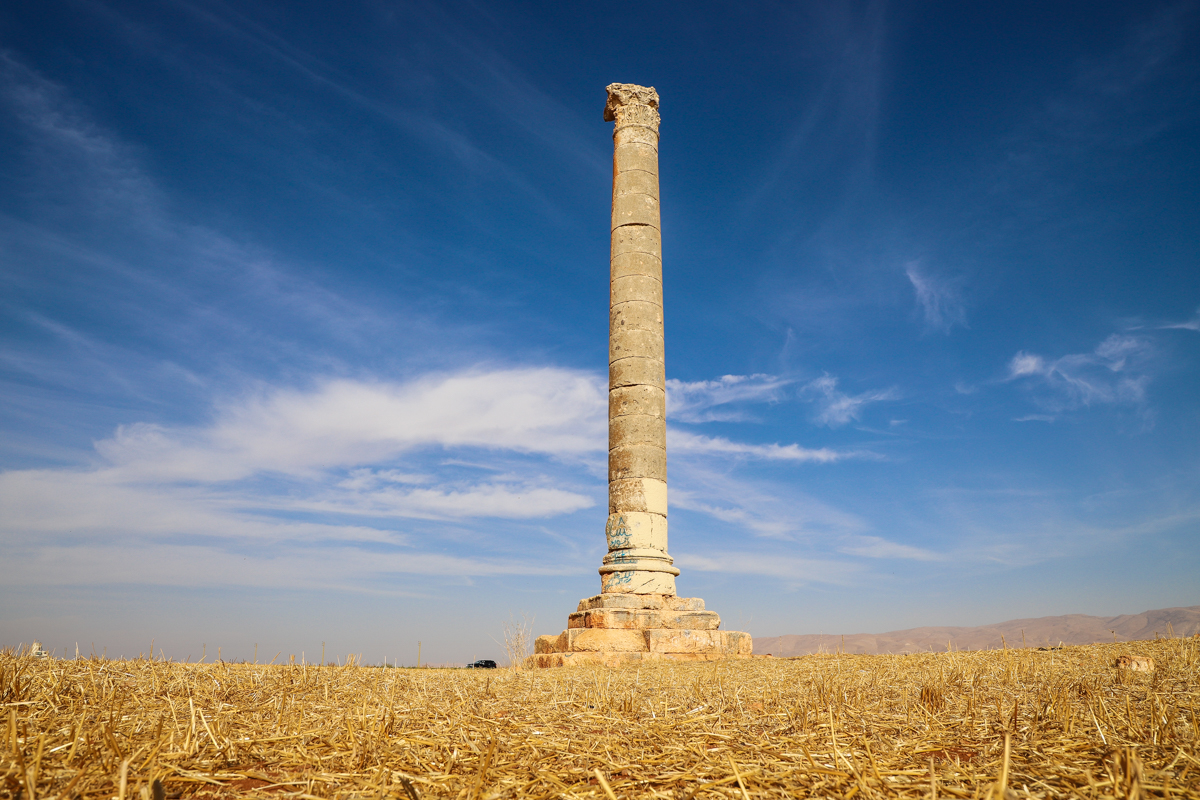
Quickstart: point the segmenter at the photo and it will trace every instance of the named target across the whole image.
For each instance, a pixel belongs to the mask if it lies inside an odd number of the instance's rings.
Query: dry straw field
[[[7,719],[0,765],[0,796],[28,798],[272,797],[277,798],[591,798],[942,797],[1200,797],[1200,640],[1166,639],[1132,644],[895,656],[817,655],[798,658],[537,671],[394,669],[360,666],[185,664],[146,660],[57,660],[10,652],[0,653],[0,704]],[[1113,668],[1120,653],[1152,657],[1158,667],[1148,674]]]

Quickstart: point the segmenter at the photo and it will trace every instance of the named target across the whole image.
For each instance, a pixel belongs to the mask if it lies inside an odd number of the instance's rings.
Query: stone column
[[[631,84],[609,84],[604,120],[614,122],[614,169],[611,228],[609,450],[609,514],[606,528],[608,552],[600,569],[602,593],[675,595],[676,568],[667,552],[667,498],[664,349],[658,167],[659,102],[656,90]]]
[[[704,599],[677,597],[675,579],[679,573],[667,551],[667,502],[665,424],[665,390],[658,173],[658,96],[655,89],[627,84],[610,84],[604,118],[615,123],[611,241],[608,552],[600,569],[602,594],[581,600],[562,634],[539,636],[527,664],[541,668],[599,664],[614,666],[653,660],[708,661],[752,656],[752,640],[748,633],[720,630],[720,615],[705,609]]]

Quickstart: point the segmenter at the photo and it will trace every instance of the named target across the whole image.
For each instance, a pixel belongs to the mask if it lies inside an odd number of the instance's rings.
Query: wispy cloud
[[[172,428],[143,424],[121,427],[112,438],[96,443],[97,452],[115,469],[132,478],[211,481],[238,480],[260,472],[297,475],[383,462],[420,446],[470,447],[552,455],[578,455],[602,451],[604,439],[603,414],[606,405],[604,389],[593,374],[552,368],[530,368],[426,376],[407,383],[394,383],[333,380],[309,390],[275,389],[220,404],[213,424],[202,428]]]
[[[684,458],[674,460],[670,499],[671,507],[701,513],[760,537],[784,540],[829,540],[862,533],[869,525],[857,515],[839,509],[797,490],[792,486],[779,486],[766,481],[738,477],[714,464]]]
[[[793,444],[782,445],[778,444],[757,445],[732,441],[722,437],[707,437],[673,429],[668,430],[668,448],[672,453],[738,456],[776,461],[784,461],[830,463],[848,458],[859,457],[871,457],[871,454],[856,452],[843,452],[825,448],[812,449]]]
[[[1028,381],[1037,392],[1035,399],[1045,410],[1054,414],[1097,404],[1141,405],[1146,401],[1146,389],[1150,379],[1148,362],[1153,352],[1151,342],[1144,337],[1113,333],[1090,353],[1068,354],[1052,360],[1035,353],[1020,351],[1009,360],[1007,380]],[[1039,416],[1028,416],[1021,419],[1043,419]]]
[[[959,287],[948,281],[934,277],[921,271],[919,262],[913,261],[906,265],[905,272],[913,286],[918,303],[921,307],[926,325],[931,329],[948,333],[954,325],[966,326],[966,314]]]
[[[924,561],[936,561],[945,560],[946,556],[921,548],[887,540],[883,538],[874,536],[857,536],[838,547],[838,551],[845,554],[880,559],[900,559]]]
[[[1178,323],[1168,324],[1160,326],[1160,329],[1179,329],[1195,331],[1200,331],[1200,309],[1198,309],[1191,319]]]
[[[673,420],[691,423],[719,421],[741,421],[747,418],[744,410],[729,407],[749,403],[775,403],[782,399],[783,389],[794,381],[790,379],[764,374],[747,375],[726,375],[716,380],[691,382],[669,379],[666,384],[668,413]]]
[[[855,583],[859,573],[863,571],[860,566],[851,562],[831,559],[805,558],[774,553],[720,551],[703,555],[693,554],[682,554],[675,559],[681,568],[703,572],[713,572],[770,577],[778,579],[791,586],[813,583],[848,585]]]
[[[150,395],[145,383],[168,378],[198,384],[218,370],[226,382],[241,370],[259,377],[296,365],[326,373],[342,371],[347,350],[360,354],[383,335],[395,340],[429,327],[429,315],[418,310],[387,316],[324,285],[320,277],[287,264],[269,250],[179,218],[171,202],[141,164],[139,151],[99,124],[63,88],[6,54],[0,54],[0,117],[11,122],[23,149],[22,170],[11,178],[29,200],[20,207],[21,216],[0,213],[0,235],[8,255],[0,267],[0,278],[8,288],[0,300],[25,332],[2,355],[17,373],[74,385],[85,372],[96,389]],[[52,307],[36,301],[52,289],[57,302]]]
[[[571,514],[595,505],[605,438],[605,390],[597,374],[546,367],[466,371],[422,376],[405,382],[329,379],[308,388],[264,388],[217,402],[207,423],[192,425],[130,423],[95,444],[91,462],[70,468],[0,472],[0,535],[11,558],[64,559],[71,548],[127,547],[138,541],[147,553],[167,551],[183,542],[212,550],[204,559],[217,560],[249,548],[251,558],[265,558],[263,548],[304,545],[317,553],[380,545],[430,556],[440,537],[414,536],[411,526],[424,520],[473,526],[480,520],[526,521]],[[678,464],[672,486],[672,507],[691,509],[764,536],[794,538],[822,531],[857,532],[863,522],[814,500],[792,495],[783,499],[705,466],[737,460],[826,464],[870,454],[778,444],[758,445],[670,430],[670,446]],[[466,574],[512,568],[502,542],[494,540],[460,563]],[[534,571],[552,568],[537,561],[528,566]]]
[[[8,585],[33,587],[97,585],[154,585],[168,587],[233,588],[249,586],[293,591],[297,588],[391,595],[421,594],[414,581],[431,577],[459,581],[473,577],[519,575],[565,575],[584,571],[574,563],[555,562],[535,563],[526,558],[460,556],[400,548],[389,553],[352,546],[324,546],[316,557],[310,549],[294,546],[267,552],[236,551],[206,543],[113,541],[67,546],[47,542],[29,549],[4,548],[7,559],[23,566],[5,578]]]
[[[836,377],[826,374],[805,385],[802,394],[807,396],[816,398],[818,409],[815,420],[818,424],[830,427],[837,427],[859,419],[867,405],[874,403],[895,399],[899,396],[895,390],[871,391],[855,395],[849,395],[837,389],[838,381]]]
[[[96,444],[92,464],[69,468],[0,472],[0,533],[8,563],[63,558],[64,549],[124,548],[137,541],[148,553],[183,543],[212,550],[211,560],[248,548],[255,559],[267,558],[259,548],[281,544],[337,551],[374,544],[406,548],[417,563],[432,556],[439,538],[412,537],[404,520],[527,520],[568,514],[595,505],[590,463],[604,451],[604,391],[595,375],[555,368],[478,371],[426,377],[405,383],[330,381],[307,390],[280,388],[222,402],[208,424],[196,426],[128,425]],[[506,558],[501,542],[494,541],[460,561],[465,574],[498,570],[496,559]],[[485,469],[440,463],[447,452],[476,453]],[[534,572],[551,567],[531,562]]]

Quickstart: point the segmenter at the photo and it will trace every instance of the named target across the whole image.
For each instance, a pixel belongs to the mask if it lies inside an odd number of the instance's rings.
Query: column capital
[[[607,86],[607,101],[604,111],[604,121],[616,121],[616,129],[632,125],[647,127],[657,133],[660,122],[658,94],[653,87],[644,87],[639,85],[614,83]]]

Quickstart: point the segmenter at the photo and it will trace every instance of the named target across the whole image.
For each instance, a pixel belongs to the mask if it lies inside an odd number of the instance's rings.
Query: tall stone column
[[[600,569],[602,593],[675,595],[675,577],[679,573],[667,551],[667,493],[663,303],[658,168],[659,102],[656,90],[629,84],[609,84],[604,120],[614,122],[614,161],[611,230],[609,368],[609,514],[606,528],[608,552]]]
[[[678,597],[674,579],[679,573],[667,551],[667,498],[663,308],[658,169],[659,99],[655,89],[628,84],[608,85],[604,120],[615,122],[610,266],[609,405],[609,511],[606,531],[608,551],[600,568],[602,593],[581,600],[562,633],[538,637],[528,663],[541,668],[593,664],[616,665],[658,660],[705,661],[752,656],[752,640],[748,633],[720,630],[720,615],[706,609],[703,599]]]

